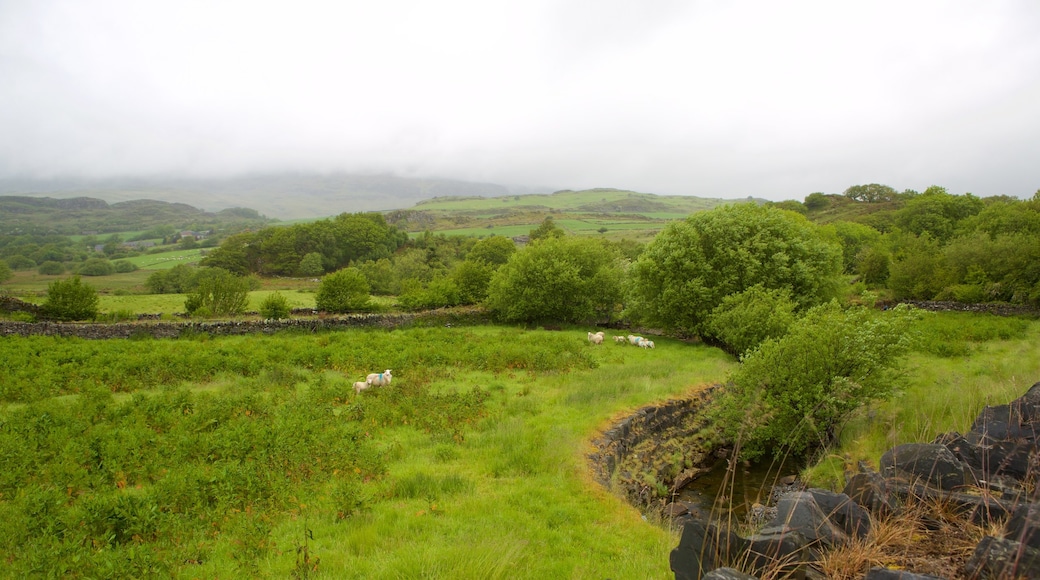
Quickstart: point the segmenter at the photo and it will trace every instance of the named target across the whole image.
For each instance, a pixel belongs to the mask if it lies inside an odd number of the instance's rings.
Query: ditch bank
[[[478,308],[456,308],[428,311],[419,313],[363,314],[277,320],[156,322],[93,323],[25,322],[0,321],[0,336],[51,336],[74,337],[88,339],[175,338],[197,334],[223,335],[270,334],[286,331],[311,332],[365,328],[382,328],[387,329],[413,327],[482,325],[491,323],[485,310]]]

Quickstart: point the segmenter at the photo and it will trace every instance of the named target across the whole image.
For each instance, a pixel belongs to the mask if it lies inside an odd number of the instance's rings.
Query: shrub
[[[277,292],[267,296],[262,302],[259,308],[259,312],[262,317],[266,319],[281,319],[286,318],[290,315],[291,309],[288,300],[285,296]]]
[[[78,275],[67,279],[54,281],[48,287],[47,297],[41,309],[42,315],[46,318],[58,320],[78,320],[93,319],[97,317],[98,313],[99,298],[95,289],[91,286],[82,282]]]
[[[62,263],[55,261],[44,261],[38,268],[38,273],[42,275],[60,275],[65,272],[65,268]]]
[[[188,296],[185,302],[185,309],[189,314],[197,316],[223,316],[240,314],[245,311],[248,301],[249,286],[246,278],[238,277],[227,271],[217,268],[207,268],[204,272],[200,272],[195,290]]]
[[[753,460],[768,452],[780,457],[789,452],[797,457],[830,442],[853,411],[869,400],[887,398],[897,386],[897,365],[911,347],[910,323],[918,316],[904,304],[883,313],[858,306],[844,311],[836,301],[809,310],[805,317],[793,323],[785,336],[767,340],[746,355],[741,367],[732,374],[715,410],[718,423],[729,439],[742,443],[742,456]]]
[[[22,255],[14,255],[6,258],[6,262],[12,270],[18,271],[23,270],[28,270],[36,267],[37,263],[33,260]]]
[[[0,283],[6,282],[8,280],[13,276],[13,271],[6,262],[0,260]]]
[[[722,342],[724,350],[736,356],[740,356],[768,339],[782,336],[795,319],[795,304],[786,290],[767,290],[761,285],[756,285],[743,292],[726,297],[719,306],[713,310],[707,325],[708,331],[718,340]]]
[[[319,252],[312,252],[307,254],[306,254],[300,262],[299,269],[299,273],[304,276],[321,276],[324,272],[324,268],[322,256]]]
[[[115,273],[115,267],[109,260],[102,258],[91,258],[84,263],[78,270],[78,274],[86,276],[106,276]]]
[[[460,291],[455,282],[450,278],[440,277],[433,280],[426,286],[415,285],[412,289],[403,293],[398,299],[399,304],[404,308],[410,310],[419,310],[455,306],[460,303]]]
[[[357,268],[350,267],[325,276],[321,282],[315,298],[317,309],[328,312],[345,312],[369,309],[369,284]]]
[[[168,270],[159,270],[148,276],[145,284],[149,291],[156,294],[175,293],[188,293],[194,288],[198,271],[196,267],[180,264]]]
[[[116,273],[127,273],[132,272],[137,270],[138,268],[135,264],[127,260],[118,260],[113,263],[114,267]]]

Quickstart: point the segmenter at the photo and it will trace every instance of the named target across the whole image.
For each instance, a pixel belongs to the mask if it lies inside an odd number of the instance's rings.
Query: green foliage
[[[280,293],[274,292],[266,297],[262,302],[259,308],[259,314],[265,319],[283,319],[289,317],[291,310],[288,299]]]
[[[563,237],[567,234],[563,229],[557,226],[554,221],[552,216],[546,216],[540,225],[529,233],[529,240],[532,242],[542,239]]]
[[[907,298],[911,299],[928,300],[938,294],[947,283],[945,259],[939,241],[926,234],[919,237],[912,234],[907,234],[893,238],[896,249],[895,256],[889,267],[888,285],[898,299]]]
[[[127,273],[135,271],[139,268],[137,265],[127,260],[118,260],[113,263],[115,273]]]
[[[856,268],[855,272],[861,277],[864,283],[873,286],[883,285],[888,281],[890,270],[890,259],[888,253],[882,248],[878,246],[871,246],[862,249],[856,259]]]
[[[932,186],[922,194],[911,199],[896,213],[896,224],[903,230],[920,236],[926,234],[943,244],[954,235],[959,222],[983,211],[984,205],[981,200],[969,193],[962,196],[950,195],[942,187]]]
[[[862,202],[875,203],[896,200],[897,193],[892,187],[885,185],[877,184],[854,185],[845,190],[843,195],[851,199]]]
[[[375,295],[389,295],[394,294],[401,288],[397,281],[393,263],[387,258],[382,258],[376,261],[371,260],[363,262],[357,266],[357,267],[370,285],[370,292]]]
[[[629,312],[635,317],[656,326],[686,334],[700,334],[712,311],[728,296],[758,285],[766,289],[788,290],[800,309],[826,301],[837,294],[840,287],[841,253],[839,246],[824,239],[817,228],[800,215],[768,207],[740,203],[693,215],[683,221],[671,224],[651,242],[632,268]]]
[[[844,273],[854,273],[857,269],[857,261],[861,254],[866,248],[880,244],[881,240],[881,233],[873,228],[859,223],[844,221],[839,221],[831,224],[842,247],[843,269]]]
[[[717,407],[719,425],[731,440],[740,442],[744,458],[755,459],[765,454],[802,456],[832,441],[840,427],[857,408],[869,401],[889,397],[896,387],[899,362],[912,346],[910,327],[918,315],[903,305],[882,313],[861,307],[844,310],[835,301],[812,309],[803,318],[793,323],[786,335],[766,341],[746,355],[740,368],[733,373]]]
[[[187,313],[196,316],[228,316],[240,314],[244,312],[248,304],[249,283],[247,279],[236,276],[230,272],[217,268],[205,268],[198,273],[194,290],[188,295],[185,301],[185,309]]]
[[[43,261],[38,268],[38,273],[42,275],[62,275],[65,271],[65,267],[61,262],[48,260],[50,261]]]
[[[16,254],[7,257],[5,259],[10,268],[17,271],[28,270],[36,267],[38,265],[35,261],[20,254]]]
[[[434,279],[425,285],[417,284],[400,295],[397,302],[406,310],[422,310],[445,307],[456,306],[462,302],[460,290],[453,278],[441,276]]]
[[[300,262],[299,269],[299,273],[304,276],[320,276],[324,274],[324,268],[322,256],[319,252],[312,252],[307,254],[306,254]]]
[[[550,236],[530,245],[512,256],[509,261],[495,272],[488,285],[486,305],[496,318],[510,322],[585,322],[611,318],[621,299],[622,271],[617,257],[598,240],[572,237],[556,237]]]
[[[0,260],[0,283],[5,282],[13,277],[13,272],[10,266],[4,261]]]
[[[90,258],[83,265],[78,268],[77,273],[86,276],[107,276],[115,273],[115,266],[108,259],[102,258]]]
[[[369,284],[357,268],[346,268],[323,277],[316,295],[316,306],[318,310],[337,313],[366,310],[370,308]]]
[[[796,317],[794,313],[795,304],[785,289],[766,290],[762,285],[756,285],[742,292],[728,296],[713,310],[706,326],[711,336],[722,343],[724,350],[739,357],[768,339],[783,336]]]
[[[94,319],[98,314],[99,297],[95,289],[81,280],[78,275],[67,279],[55,281],[48,285],[47,297],[42,306],[41,313],[45,318],[68,321]]]
[[[146,279],[145,284],[149,291],[155,294],[180,293],[187,293],[194,289],[196,285],[197,268],[186,264],[179,264],[167,270],[157,270]]]
[[[508,262],[509,258],[516,252],[516,246],[512,239],[502,236],[494,235],[479,241],[470,249],[466,256],[466,260],[483,262],[490,265],[496,266],[500,266]]]
[[[830,204],[830,200],[823,192],[815,192],[810,194],[805,198],[804,203],[805,208],[810,211],[818,211],[827,208]]]
[[[458,290],[460,304],[474,304],[482,302],[487,297],[487,289],[495,269],[492,265],[481,260],[472,260],[468,258],[464,261],[459,263],[453,271],[451,276]]]

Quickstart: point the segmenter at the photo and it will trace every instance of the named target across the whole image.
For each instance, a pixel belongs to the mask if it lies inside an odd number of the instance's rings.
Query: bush
[[[178,293],[188,293],[194,288],[198,271],[196,267],[180,264],[168,270],[159,270],[148,276],[145,284],[149,291],[155,294]]]
[[[277,292],[267,296],[262,302],[259,308],[259,312],[262,317],[266,319],[281,319],[289,317],[291,310],[288,300],[285,296]]]
[[[786,290],[767,290],[761,285],[756,285],[743,292],[726,297],[719,306],[714,309],[708,322],[707,327],[712,336],[722,343],[724,350],[738,357],[768,339],[783,336],[795,319],[795,304]]]
[[[329,312],[345,312],[361,310],[367,310],[369,306],[369,284],[357,268],[350,267],[325,276],[320,283],[316,296],[316,306],[318,310]]]
[[[493,316],[508,322],[585,322],[601,319],[609,319],[621,302],[623,273],[616,255],[599,239],[548,236],[513,255],[508,262],[497,270],[489,282],[486,303]]]
[[[115,267],[109,260],[102,258],[93,258],[88,260],[78,269],[78,274],[86,276],[106,276],[115,273]]]
[[[127,273],[132,272],[137,270],[138,268],[135,264],[127,260],[118,260],[113,263],[114,267],[116,273]]]
[[[55,261],[44,261],[38,268],[38,273],[42,275],[59,275],[64,274],[65,268],[62,263]]]
[[[202,317],[209,316],[226,316],[240,314],[244,312],[248,304],[249,283],[245,278],[238,277],[227,271],[217,268],[207,268],[199,274],[195,290],[188,296],[185,302],[185,309],[189,314]]]
[[[6,282],[8,280],[13,277],[13,271],[6,262],[0,260],[0,283]]]
[[[83,320],[96,318],[98,314],[99,298],[95,289],[91,286],[82,282],[78,275],[64,280],[57,280],[51,283],[48,287],[47,297],[41,309],[41,314],[46,318],[57,320]]]
[[[460,291],[453,279],[441,277],[435,279],[424,287],[417,285],[412,289],[403,293],[398,299],[399,305],[408,310],[422,310],[454,306],[460,304]]]
[[[301,261],[299,267],[299,273],[303,276],[321,276],[325,272],[321,253],[316,252],[312,252],[305,255]]]
[[[789,453],[798,457],[832,441],[840,427],[854,410],[869,400],[887,398],[897,386],[897,365],[912,345],[910,325],[918,316],[904,304],[884,313],[861,307],[843,310],[836,301],[809,310],[805,317],[793,323],[785,336],[767,340],[746,355],[742,365],[733,374],[715,409],[717,423],[729,439],[742,445],[742,456],[753,460],[769,452],[778,457]]]
[[[23,270],[28,270],[36,267],[37,263],[33,260],[22,255],[14,255],[6,258],[6,262],[12,270],[18,271]]]

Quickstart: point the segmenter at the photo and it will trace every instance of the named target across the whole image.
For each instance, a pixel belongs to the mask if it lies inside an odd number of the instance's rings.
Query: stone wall
[[[42,322],[33,323],[0,321],[0,336],[70,336],[89,339],[124,339],[133,337],[176,338],[185,335],[198,334],[223,335],[268,334],[285,331],[312,332],[358,328],[398,328],[412,326],[447,326],[489,324],[487,312],[478,308],[455,308],[416,313],[376,314],[352,314],[348,315],[277,320],[210,321],[188,321],[180,322],[146,321],[105,324]]]

